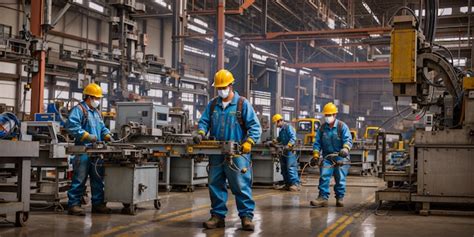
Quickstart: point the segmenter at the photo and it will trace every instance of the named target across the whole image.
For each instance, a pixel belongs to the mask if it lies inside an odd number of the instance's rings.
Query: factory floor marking
[[[138,221],[125,225],[115,226],[109,229],[93,234],[92,237],[100,237],[109,235],[128,229],[149,224],[151,224],[173,218],[178,217],[189,212],[193,213],[204,209],[208,211],[208,208],[210,208],[210,203],[205,205],[200,205],[200,206],[183,209],[168,213],[162,214],[156,219],[148,220],[142,220]],[[254,201],[271,195],[278,194],[282,193],[279,191],[272,191],[267,193],[259,195],[254,196]]]
[[[335,237],[347,228],[353,221],[361,216],[361,211],[366,207],[372,202],[375,200],[375,195],[371,195],[362,203],[358,206],[353,209],[354,210],[350,210],[347,212],[355,212],[355,213],[351,215],[347,215],[347,214],[342,216],[332,224],[326,228],[319,234],[318,233],[318,237],[323,237],[330,233],[329,237]],[[347,231],[343,236],[346,237],[346,236],[350,236],[351,231]],[[330,232],[333,231],[332,233]]]

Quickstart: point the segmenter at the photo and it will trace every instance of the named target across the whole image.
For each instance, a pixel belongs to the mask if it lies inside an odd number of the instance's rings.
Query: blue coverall
[[[289,186],[294,185],[299,185],[300,182],[298,172],[298,164],[296,154],[292,151],[287,151],[284,155],[280,160],[281,166],[281,171],[285,184]],[[285,146],[290,144],[295,146],[296,140],[296,133],[294,128],[289,124],[285,124],[280,128],[279,135],[277,139],[278,142]]]
[[[249,153],[241,156],[232,158],[236,166],[240,169],[247,168],[247,172],[243,173],[231,168],[225,161],[225,156],[210,156],[209,181],[208,185],[211,199],[211,209],[210,213],[221,218],[225,218],[227,211],[226,203],[228,198],[226,183],[227,178],[231,191],[235,196],[237,208],[239,212],[239,218],[247,217],[252,219],[255,203],[252,197],[252,190],[251,188],[252,180],[251,157]],[[249,139],[254,142],[259,141],[261,134],[261,127],[259,121],[253,108],[247,100],[243,103],[242,110],[242,117],[247,131],[246,135],[243,131],[236,115],[237,109],[237,105],[240,95],[235,91],[234,97],[224,110],[222,101],[219,97],[211,117],[210,113],[210,109],[212,101],[208,104],[198,124],[198,129],[204,133],[214,137],[219,141],[233,141],[243,143]]]
[[[104,203],[104,186],[103,179],[104,171],[101,160],[96,164],[96,160],[91,160],[87,155],[83,154],[84,155],[76,156],[73,160],[73,174],[71,187],[68,193],[68,203],[69,207],[81,205],[81,198],[84,194],[87,177],[90,176],[90,182],[92,194],[91,200],[93,205],[98,205]],[[88,114],[86,122],[83,111],[77,104],[71,111],[65,126],[67,130],[75,139],[75,145],[87,145],[88,143],[85,138],[86,138],[88,133],[97,137],[97,141],[102,141],[106,135],[110,134],[110,131],[106,127],[97,109],[91,109],[83,100],[80,104],[86,109]]]
[[[321,155],[320,159],[324,158],[326,155],[338,152],[345,147],[349,150],[352,148],[352,138],[348,127],[344,122],[343,124],[340,138],[338,135],[338,124],[343,122],[336,119],[332,128],[327,124],[323,124],[320,129],[318,129],[313,147],[313,151],[319,151]],[[341,199],[344,197],[346,189],[346,177],[351,166],[347,164],[328,168],[334,164],[328,159],[324,159],[320,171],[320,177],[318,189],[319,189],[319,197],[328,200],[330,193],[330,180],[333,174],[336,182],[334,187],[334,191],[337,199]],[[339,157],[331,158],[335,161],[343,161],[351,158],[345,158],[337,156]]]

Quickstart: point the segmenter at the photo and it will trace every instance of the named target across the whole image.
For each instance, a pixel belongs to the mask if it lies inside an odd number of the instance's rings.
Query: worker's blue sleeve
[[[111,134],[110,130],[106,127],[104,122],[102,121],[104,120],[100,120],[99,122],[99,126],[101,126],[101,136],[103,141],[105,137],[105,136],[109,134]]]
[[[247,139],[251,139],[254,143],[258,142],[261,136],[261,126],[258,118],[253,108],[248,100],[244,100],[242,115],[245,122],[245,125],[247,129],[247,133],[246,135]]]
[[[77,141],[83,140],[89,133],[85,130],[82,127],[82,123],[84,114],[83,113],[79,106],[75,106],[71,111],[68,117],[68,119],[65,125],[65,126],[67,130],[75,139]]]
[[[353,144],[352,137],[350,133],[350,131],[349,127],[345,124],[344,125],[342,128],[342,136],[343,148],[348,148],[346,149],[351,150]]]
[[[324,128],[321,128],[317,130],[316,135],[315,141],[313,145],[313,151],[317,151],[319,152],[321,151],[322,141],[322,131],[320,131]]]
[[[287,143],[294,145],[296,144],[296,139],[297,141],[296,135],[296,131],[294,127],[290,125],[288,125],[288,134],[290,138],[289,142]]]
[[[208,133],[211,119],[210,113],[210,109],[212,101],[213,100],[211,100],[206,107],[198,123],[198,131],[204,135]]]

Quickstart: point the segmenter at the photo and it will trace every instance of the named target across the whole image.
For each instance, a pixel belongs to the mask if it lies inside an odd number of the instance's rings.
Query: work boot
[[[241,217],[242,228],[243,230],[248,231],[254,231],[255,226],[254,225],[254,224],[250,218],[248,217],[243,217],[242,219]]]
[[[286,185],[280,186],[276,189],[278,190],[287,191],[288,189],[288,185],[284,184]]]
[[[288,187],[288,191],[293,192],[295,192],[300,191],[300,187],[297,185],[291,185]]]
[[[315,200],[312,200],[310,203],[311,206],[316,207],[327,207],[328,205],[328,200],[321,197],[319,197]]]
[[[212,215],[210,219],[208,221],[204,222],[203,223],[203,227],[207,229],[210,229],[221,228],[225,227],[225,221],[224,219],[219,217],[215,215]]]
[[[339,207],[344,207],[343,198],[336,198],[336,206]]]
[[[92,213],[105,214],[109,214],[111,213],[111,209],[106,207],[106,204],[104,203],[100,204],[94,205],[92,207]]]
[[[69,206],[68,213],[69,215],[80,216],[85,216],[85,212],[83,208],[77,205],[74,206],[70,207]]]

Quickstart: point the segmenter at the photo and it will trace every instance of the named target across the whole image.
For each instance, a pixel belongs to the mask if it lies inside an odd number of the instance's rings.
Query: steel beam
[[[384,74],[384,73],[371,74],[369,73],[367,74],[336,74],[328,76],[328,78],[335,79],[385,79],[390,78],[390,77],[389,73]]]
[[[367,38],[371,34],[387,34],[391,31],[391,27],[374,27],[370,28],[351,28],[345,29],[327,30],[305,31],[278,32],[269,32],[263,36],[259,35],[249,36],[242,36],[241,39],[245,41],[254,42],[263,41],[271,39],[281,39],[282,41],[293,38],[300,37],[313,37],[310,39],[319,38],[336,38],[341,37],[348,38],[356,36],[359,37],[367,36]]]
[[[38,72],[34,73],[32,77],[32,82],[31,86],[32,90],[31,99],[30,114],[32,115],[36,113],[42,113],[43,111],[44,88],[46,64],[45,65],[46,57],[46,53],[43,49],[43,42],[39,41],[37,48],[40,47],[41,49],[34,52],[34,56],[38,62]],[[43,0],[31,1],[31,31],[34,37],[38,39],[43,39],[43,30],[42,26],[44,15],[44,9],[45,5]]]
[[[384,69],[389,68],[389,62],[385,61],[375,61],[371,62],[353,62],[331,63],[305,63],[289,64],[285,64],[286,67],[297,68],[303,68],[303,67],[315,69],[326,70],[356,70],[379,69]]]

